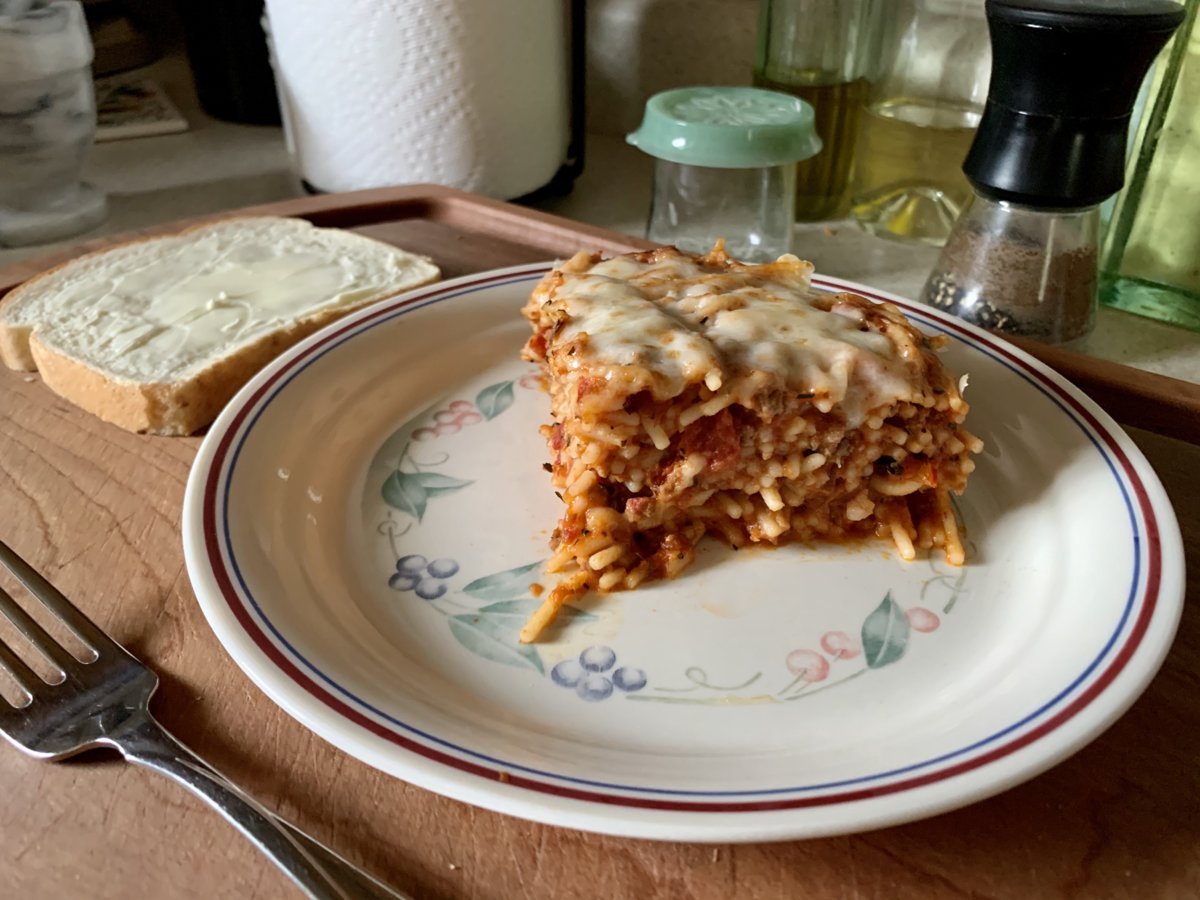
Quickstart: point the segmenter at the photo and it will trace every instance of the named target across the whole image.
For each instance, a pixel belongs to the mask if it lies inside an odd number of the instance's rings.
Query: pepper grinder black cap
[[[992,74],[985,109],[962,170],[978,191],[991,198],[1041,208],[1078,208],[1096,205],[1122,188],[1127,136],[1132,106],[1149,65],[1184,17],[1184,8],[1171,0],[987,0],[986,7],[993,52]]]

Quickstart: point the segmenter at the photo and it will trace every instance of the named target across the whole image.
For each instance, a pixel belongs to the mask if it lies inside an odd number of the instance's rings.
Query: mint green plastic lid
[[[812,157],[822,149],[822,142],[815,132],[813,109],[807,102],[783,93],[747,87],[689,87],[657,93],[647,101],[642,124],[625,139],[651,156],[678,163],[717,168],[756,168],[780,165]]]

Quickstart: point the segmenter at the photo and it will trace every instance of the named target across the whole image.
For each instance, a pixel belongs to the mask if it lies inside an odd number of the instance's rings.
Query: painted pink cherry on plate
[[[423,427],[415,430],[412,435],[413,440],[420,441],[430,440],[437,436],[438,432],[433,428]]]
[[[831,631],[824,634],[820,640],[820,646],[825,652],[836,659],[849,659],[861,655],[861,648],[858,643],[846,633],[841,631]]]
[[[940,626],[940,619],[937,614],[923,607],[911,607],[906,612],[910,627],[916,631],[926,633],[934,631]]]
[[[798,678],[810,683],[824,680],[829,675],[829,664],[825,657],[816,651],[805,649],[798,649],[790,652],[787,656],[785,662],[790,672]]]
[[[445,434],[453,434],[457,433],[461,430],[461,426],[452,420],[451,422],[442,423],[436,426],[436,432],[438,435]]]
[[[469,401],[460,399],[452,402],[448,405],[448,410],[453,413],[461,413],[472,410],[475,406]]]
[[[472,410],[468,410],[460,413],[454,422],[461,426],[473,425],[483,421],[483,416],[479,412]]]
[[[519,379],[518,383],[522,388],[531,389],[539,389],[542,383],[540,374],[534,373],[529,373],[524,375]]]
[[[448,409],[437,411],[433,418],[436,423],[443,424],[453,422],[456,417],[456,413]]]

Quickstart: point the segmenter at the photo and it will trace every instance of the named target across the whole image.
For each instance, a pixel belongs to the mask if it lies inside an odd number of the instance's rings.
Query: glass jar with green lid
[[[707,252],[721,238],[730,256],[748,262],[766,262],[790,251],[794,217],[796,162],[820,152],[821,142],[814,131],[812,107],[794,96],[752,88],[728,87],[693,87],[662,92],[649,98],[641,126],[626,140],[657,160],[647,237],[695,253]]]

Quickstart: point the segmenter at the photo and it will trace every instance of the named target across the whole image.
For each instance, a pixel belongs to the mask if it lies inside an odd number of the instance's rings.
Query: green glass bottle
[[[1104,239],[1101,258],[1100,301],[1106,305],[1200,332],[1200,24],[1200,0],[1186,0],[1186,17],[1173,40],[1160,57],[1143,118],[1138,129],[1125,190],[1120,195]]]

